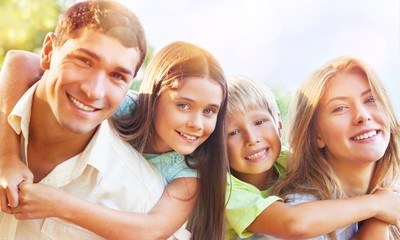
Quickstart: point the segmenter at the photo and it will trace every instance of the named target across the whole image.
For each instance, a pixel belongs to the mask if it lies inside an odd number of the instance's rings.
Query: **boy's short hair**
[[[147,43],[143,27],[139,20],[133,12],[119,2],[110,0],[89,0],[74,4],[63,13],[59,20],[55,30],[55,35],[57,39],[56,44],[59,46],[64,44],[69,39],[79,37],[81,30],[85,28],[101,33],[119,40],[125,47],[137,47],[140,55],[140,60],[136,68],[136,72],[138,71],[144,60],[147,50]]]
[[[271,114],[274,119],[275,123],[278,123],[280,119],[279,114],[279,109],[275,98],[273,94],[269,88],[264,84],[247,77],[243,76],[236,76],[234,77],[228,77],[228,117],[233,116],[237,113],[244,114],[250,110],[259,108],[263,108],[268,110]]]

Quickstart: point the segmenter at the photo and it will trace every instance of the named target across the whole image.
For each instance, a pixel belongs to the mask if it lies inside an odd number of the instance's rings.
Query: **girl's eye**
[[[189,108],[188,104],[183,103],[179,103],[177,106],[179,107],[177,108],[185,109],[189,109]]]
[[[229,136],[234,136],[240,133],[239,132],[238,130],[235,130],[228,133]]]
[[[212,109],[206,109],[203,111],[205,115],[212,115],[216,113],[216,111]]]

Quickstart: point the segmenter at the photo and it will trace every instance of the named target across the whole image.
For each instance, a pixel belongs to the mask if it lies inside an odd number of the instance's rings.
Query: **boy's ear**
[[[54,33],[48,33],[45,38],[42,49],[41,53],[41,57],[40,64],[42,68],[42,69],[47,70],[50,68],[51,57],[53,52],[53,45],[55,40],[55,36]]]
[[[278,133],[280,138],[282,138],[283,130],[283,124],[281,118],[280,112],[278,112],[278,125],[277,123],[278,127]]]

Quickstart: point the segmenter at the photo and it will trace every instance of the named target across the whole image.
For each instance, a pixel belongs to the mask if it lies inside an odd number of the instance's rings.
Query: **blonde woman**
[[[362,62],[354,58],[345,57],[336,59],[315,72],[298,90],[294,100],[292,122],[290,129],[289,143],[291,148],[287,164],[287,174],[282,183],[277,186],[276,193],[286,196],[286,201],[290,204],[294,204],[316,200],[335,199],[341,199],[373,193],[378,189],[394,187],[398,181],[400,173],[399,164],[400,159],[399,152],[399,123],[384,87],[375,74]],[[398,239],[397,230],[389,231],[389,224],[372,219],[364,222],[363,227],[359,229],[359,224],[350,225],[316,239],[351,239],[358,230],[359,237],[368,237],[372,239]]]

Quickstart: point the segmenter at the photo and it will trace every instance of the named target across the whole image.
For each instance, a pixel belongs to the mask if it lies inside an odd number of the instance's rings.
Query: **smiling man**
[[[64,13],[54,33],[47,34],[42,49],[41,65],[45,72],[41,80],[31,87],[19,101],[9,116],[9,122],[15,132],[21,135],[21,157],[32,173],[34,177],[20,177],[25,183],[20,184],[19,207],[10,197],[15,186],[8,186],[19,177],[12,176],[12,171],[6,172],[6,167],[0,170],[2,188],[0,193],[2,210],[0,214],[0,238],[5,239],[96,239],[100,237],[67,221],[57,218],[60,210],[55,207],[43,206],[44,211],[32,211],[31,199],[40,194],[43,199],[51,197],[45,194],[49,186],[55,187],[87,201],[119,210],[145,213],[152,208],[159,199],[164,189],[164,181],[159,173],[135,150],[127,143],[121,140],[111,129],[107,120],[114,112],[126,94],[131,81],[135,76],[144,59],[147,47],[142,26],[134,14],[119,3],[112,1],[86,1],[75,4]],[[31,220],[16,220],[11,212],[27,218],[33,212]],[[86,216],[88,221],[93,221],[90,216]],[[3,162],[0,167],[5,167]]]

